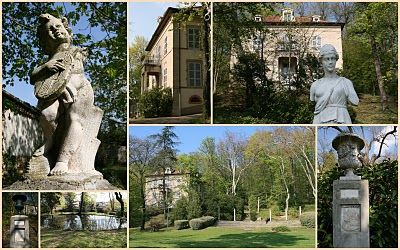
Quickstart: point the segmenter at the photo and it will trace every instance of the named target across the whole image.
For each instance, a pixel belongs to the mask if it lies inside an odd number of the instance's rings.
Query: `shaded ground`
[[[127,248],[127,230],[125,229],[118,230],[98,231],[69,231],[49,229],[41,229],[41,248]]]
[[[360,95],[359,94],[360,102],[359,106],[353,107],[357,114],[355,123],[360,124],[398,124],[398,102],[392,97],[388,97],[388,110],[382,111],[381,107],[380,98],[379,96],[375,96],[364,94]]]
[[[238,228],[228,228],[211,227],[201,230],[197,230],[187,229],[178,231],[170,228],[167,232],[165,229],[155,232],[141,231],[138,229],[130,229],[129,242],[129,247],[133,247],[138,248],[142,247],[165,248],[315,248],[315,229],[310,229],[303,227],[291,227],[289,232],[272,232],[270,228],[265,228],[250,230],[246,230]]]
[[[191,115],[174,117],[169,117],[149,118],[142,118],[136,119],[130,118],[129,120],[129,124],[188,124],[197,123],[196,121],[202,118],[202,114],[195,114]]]

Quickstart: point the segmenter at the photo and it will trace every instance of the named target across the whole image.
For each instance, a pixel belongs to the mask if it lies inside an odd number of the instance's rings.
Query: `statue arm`
[[[347,94],[346,92],[348,102],[353,105],[357,106],[359,103],[359,99],[352,83],[350,80],[346,79],[345,83],[346,89]]]
[[[315,82],[311,85],[310,92],[310,100],[314,102],[316,101],[315,98],[315,83],[317,82]]]
[[[63,63],[63,59],[52,59],[37,68],[31,73],[30,80],[30,84],[34,85],[35,83],[43,74],[48,75],[48,74],[53,72],[53,73],[65,70],[65,67]]]

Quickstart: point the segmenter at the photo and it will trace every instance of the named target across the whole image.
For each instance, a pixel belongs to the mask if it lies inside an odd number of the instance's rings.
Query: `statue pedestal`
[[[333,184],[333,248],[369,248],[370,244],[369,227],[369,193],[368,180],[344,180],[335,180]]]
[[[11,233],[10,238],[10,248],[30,248],[29,231],[29,223],[28,216],[24,215],[15,215],[11,217],[10,230]]]

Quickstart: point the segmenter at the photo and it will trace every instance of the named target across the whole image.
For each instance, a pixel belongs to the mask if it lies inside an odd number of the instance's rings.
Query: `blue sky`
[[[200,145],[201,141],[207,137],[214,137],[217,143],[222,137],[225,131],[227,130],[235,132],[243,133],[249,137],[254,133],[259,130],[271,130],[275,127],[265,126],[215,126],[175,126],[174,131],[178,136],[181,143],[177,148],[179,150],[178,154],[188,153],[196,151]],[[130,126],[129,134],[136,136],[140,138],[145,138],[150,135],[160,133],[164,126]]]
[[[27,102],[33,106],[37,106],[37,99],[34,95],[34,87],[28,83],[24,82],[20,82],[18,79],[14,79],[14,86],[6,86],[5,90],[9,92],[23,101]],[[75,26],[70,25],[74,34],[78,33],[87,34],[90,32],[94,40],[96,41],[100,40],[104,38],[106,34],[101,31],[100,27],[92,27],[89,31],[88,27],[87,16],[82,16]],[[72,8],[76,8],[72,6],[71,7],[71,3],[65,2],[56,2],[55,5],[58,6],[63,6],[66,13]]]
[[[157,20],[158,16],[162,16],[168,7],[177,7],[179,4],[179,2],[128,2],[129,14],[129,35],[128,33],[129,44],[131,44],[134,36],[145,36],[149,41],[151,37],[158,25]]]
[[[326,130],[319,126],[318,133],[318,141],[322,140],[329,143],[330,148],[332,148],[331,143],[335,136],[339,134],[337,130],[330,128]],[[394,153],[397,154],[398,150],[398,142],[397,138],[398,134],[396,132],[396,139],[392,136],[388,137],[385,141],[386,145],[383,149],[383,155],[390,153]],[[368,141],[370,141],[373,135],[371,129],[371,128],[375,128],[376,132],[382,132],[391,131],[393,128],[393,126],[374,126],[376,127],[369,126],[365,126],[364,129],[365,135]],[[373,142],[371,151],[370,156],[378,153],[380,144],[376,142]],[[353,127],[355,133],[362,137],[362,133],[359,125]],[[335,149],[332,151],[336,153]]]

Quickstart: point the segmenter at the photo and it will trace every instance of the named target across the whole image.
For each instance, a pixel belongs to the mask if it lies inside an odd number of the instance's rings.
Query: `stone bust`
[[[34,88],[35,95],[38,99],[38,107],[41,111],[40,122],[44,135],[44,144],[33,153],[34,157],[44,157],[49,159],[49,175],[62,175],[73,172],[84,172],[84,167],[79,164],[74,170],[71,164],[71,158],[77,158],[77,152],[78,148],[82,143],[84,137],[88,136],[86,129],[93,113],[94,94],[91,85],[84,74],[84,65],[87,53],[86,49],[78,48],[72,45],[72,30],[68,25],[67,19],[63,18],[59,19],[49,14],[42,14],[39,18],[39,25],[37,29],[37,36],[44,55],[48,55],[48,61],[34,70],[31,74],[30,82],[35,85]],[[102,111],[101,111],[99,125],[101,121]],[[97,135],[98,129],[93,137]]]
[[[351,81],[343,77],[338,76],[335,69],[337,60],[339,59],[339,55],[333,45],[325,44],[321,49],[318,57],[324,71],[324,77],[316,81],[311,85],[310,94],[310,100],[316,102],[313,124],[351,124],[352,122],[347,109],[347,104],[358,105],[359,99],[354,89],[354,87]]]

